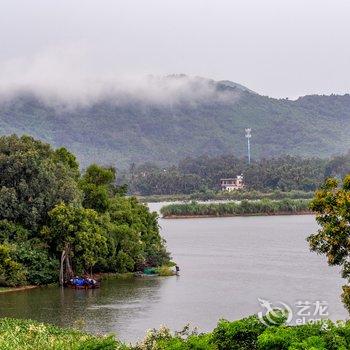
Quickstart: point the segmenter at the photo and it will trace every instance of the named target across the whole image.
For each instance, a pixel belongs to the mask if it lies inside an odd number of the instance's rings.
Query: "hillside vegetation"
[[[237,84],[227,81],[218,82],[201,78],[191,78],[181,75],[168,77],[153,81],[150,90],[155,87],[160,91],[169,92],[163,96],[152,98],[136,93],[111,93],[84,103],[51,100],[37,93],[29,91],[18,93],[0,99],[0,129],[2,134],[28,134],[57,146],[66,146],[75,153],[83,166],[93,162],[115,165],[119,168],[126,168],[133,162],[138,164],[150,161],[163,165],[169,165],[189,156],[194,157],[204,154],[215,156],[232,152],[240,158],[246,151],[244,128],[252,127],[252,155],[254,159],[285,154],[309,156],[328,156],[346,152],[350,147],[350,95],[338,96],[307,96],[294,101],[284,99],[280,100],[259,95]],[[168,87],[176,84],[176,89]]]

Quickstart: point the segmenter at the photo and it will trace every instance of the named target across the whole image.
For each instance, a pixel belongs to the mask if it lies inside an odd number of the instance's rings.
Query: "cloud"
[[[31,57],[14,59],[0,63],[0,98],[5,99],[12,98],[20,93],[31,93],[45,102],[53,105],[86,106],[107,98],[118,104],[133,101],[140,101],[158,104],[171,104],[180,102],[195,103],[214,99],[220,101],[235,98],[235,94],[219,90],[213,80],[183,75],[159,76],[142,76],[136,75],[131,72],[121,72],[115,71],[106,73],[89,63],[89,51],[86,47],[79,45],[72,46],[53,47]]]

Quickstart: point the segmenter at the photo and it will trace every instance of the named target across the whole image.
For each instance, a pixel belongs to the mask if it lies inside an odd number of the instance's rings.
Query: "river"
[[[37,289],[0,295],[0,316],[30,318],[65,326],[80,325],[83,329],[96,333],[116,333],[119,338],[128,341],[134,341],[143,337],[146,330],[163,324],[179,331],[187,322],[203,331],[213,330],[219,318],[237,319],[263,310],[257,298],[267,300],[278,306],[282,302],[292,307],[295,314],[299,309],[294,305],[299,301],[312,303],[308,311],[314,312],[313,302],[323,301],[327,302],[326,311],[331,319],[344,319],[347,314],[340,301],[342,280],[337,269],[326,266],[325,258],[309,252],[305,237],[318,229],[313,216],[295,216],[247,217],[159,220],[169,250],[181,269],[180,276],[174,277],[151,277],[128,280],[118,280],[104,281],[100,290],[79,291],[54,287]],[[159,205],[155,203],[150,205],[152,209],[158,209]]]

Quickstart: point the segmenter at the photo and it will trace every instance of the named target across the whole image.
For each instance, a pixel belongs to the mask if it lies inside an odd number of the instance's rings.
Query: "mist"
[[[206,100],[231,101],[239,97],[239,93],[228,93],[218,90],[213,80],[199,77],[176,74],[169,76],[144,75],[127,72],[115,71],[108,74],[94,73],[89,67],[88,59],[89,55],[87,50],[81,46],[71,47],[54,47],[32,57],[5,61],[0,63],[0,100],[8,100],[22,94],[31,94],[40,99],[45,103],[54,106],[65,105],[69,107],[78,107],[91,105],[105,99],[112,101],[117,104],[129,103],[135,101],[157,104],[173,104],[179,102],[185,102],[194,103]]]
[[[1,47],[0,58],[1,84],[3,88],[11,86],[10,91],[25,86],[41,90],[47,90],[64,98],[71,93],[89,99],[99,94],[99,90],[109,90],[102,81],[119,85],[136,85],[137,80],[149,75],[163,76],[180,73],[211,78],[215,80],[230,80],[244,85],[262,95],[294,98],[308,94],[344,94],[350,91],[348,63],[350,59],[350,24],[349,20],[350,4],[349,0],[284,0],[256,0],[236,1],[228,0],[212,1],[208,0],[176,1],[161,0],[137,1],[104,0],[98,3],[91,0],[62,1],[58,3],[40,0],[26,1],[15,0],[4,2],[0,14],[0,37]],[[86,86],[90,83],[95,86],[91,89]],[[76,90],[83,90],[79,95]]]

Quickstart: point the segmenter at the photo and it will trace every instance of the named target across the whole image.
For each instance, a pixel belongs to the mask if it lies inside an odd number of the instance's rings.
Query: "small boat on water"
[[[75,289],[95,289],[100,287],[100,283],[94,279],[90,278],[79,277],[75,277],[71,279],[70,279],[68,283],[67,284],[68,287]]]

